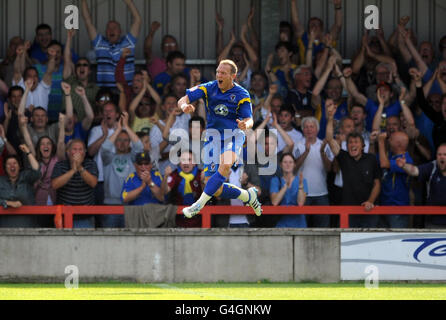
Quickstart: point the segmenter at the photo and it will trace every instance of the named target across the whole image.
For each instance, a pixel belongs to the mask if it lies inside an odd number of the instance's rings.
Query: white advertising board
[[[377,275],[380,281],[387,280],[446,280],[446,233],[341,233],[341,280],[363,280],[367,278],[372,266],[377,267],[371,269],[379,271]]]

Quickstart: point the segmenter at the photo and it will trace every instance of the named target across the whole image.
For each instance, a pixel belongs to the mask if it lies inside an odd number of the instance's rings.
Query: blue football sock
[[[249,195],[247,191],[236,186],[232,184],[226,183],[223,184],[223,189],[222,194],[219,196],[224,199],[239,199],[243,201],[243,202],[247,202],[249,199]]]
[[[203,192],[212,197],[223,184],[226,180],[226,177],[222,176],[218,171],[216,173],[211,176],[206,185]]]
[[[241,190],[237,187],[231,184],[225,183],[224,182],[222,192],[220,196],[220,198],[227,199],[236,199],[240,196],[241,192]]]

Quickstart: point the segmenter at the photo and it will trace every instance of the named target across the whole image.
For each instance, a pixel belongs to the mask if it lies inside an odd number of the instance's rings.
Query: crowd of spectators
[[[305,23],[300,21],[297,0],[290,0],[292,21],[282,21],[277,27],[277,42],[262,67],[259,54],[260,44],[253,21],[256,13],[252,8],[237,38],[233,30],[227,44],[223,43],[224,17],[216,14],[216,62],[231,58],[238,67],[237,82],[250,92],[255,126],[247,135],[247,143],[266,156],[277,157],[277,162],[263,163],[255,156],[255,163],[233,169],[229,181],[244,188],[257,187],[262,205],[284,206],[351,205],[364,206],[364,214],[350,217],[351,227],[446,228],[446,216],[370,215],[375,206],[446,205],[446,39],[445,35],[438,44],[419,40],[413,30],[407,27],[411,17],[402,17],[392,34],[386,38],[382,29],[365,32],[356,55],[343,58],[338,50],[343,21],[342,0],[334,0],[334,24],[328,28],[320,18],[312,17]],[[201,137],[206,125],[206,101],[200,100],[193,115],[183,114],[176,104],[187,90],[207,81],[198,66],[185,66],[186,58],[175,36],[167,34],[162,38],[160,58],[153,53],[153,39],[161,24],[153,21],[144,42],[145,65],[135,65],[135,48],[140,36],[142,19],[132,0],[124,0],[132,17],[131,29],[125,34],[118,21],[108,21],[104,36],[93,25],[87,1],[81,0],[81,12],[95,55],[95,61],[77,55],[71,46],[77,32],[68,29],[65,45],[53,39],[51,26],[44,24],[37,25],[34,42],[18,37],[12,37],[0,68],[0,202],[4,208],[26,205],[143,205],[148,203],[186,205],[193,204],[202,192],[204,177],[200,154],[203,144]],[[327,215],[238,216],[231,215],[228,219],[214,218],[213,227],[339,227],[336,217]],[[0,215],[0,227],[54,227],[50,218],[23,215]],[[124,217],[113,215],[75,217],[74,228],[124,227]],[[178,227],[200,227],[201,216],[190,219],[176,217]],[[212,205],[244,205],[213,197]],[[260,170],[274,164],[273,174],[263,175]],[[175,149],[179,137],[182,143],[181,152]],[[176,155],[180,162],[173,161],[172,155]]]

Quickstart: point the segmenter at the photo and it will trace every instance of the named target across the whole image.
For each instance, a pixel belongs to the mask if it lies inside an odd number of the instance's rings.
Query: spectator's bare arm
[[[398,44],[397,42],[401,40],[405,41],[399,36],[399,30],[402,26],[403,29],[405,29],[407,24],[410,20],[410,17],[408,16],[404,16],[399,19],[399,21],[397,27],[389,38],[388,43],[391,48],[396,49]]]
[[[331,56],[327,64],[323,74],[321,76],[314,87],[312,91],[312,101],[311,101],[314,108],[316,108],[321,103],[321,99],[320,95],[325,86],[328,79],[331,73],[336,62],[336,58],[335,56]]]
[[[85,89],[82,87],[78,86],[75,90],[76,94],[77,94],[81,97],[84,108],[85,113],[85,117],[82,121],[82,127],[85,131],[89,130],[93,122],[94,118],[94,112],[88,99],[86,95]]]
[[[399,30],[400,32],[399,36],[403,38],[408,49],[410,53],[414,59],[416,63],[418,68],[423,76],[424,76],[428,69],[428,67],[415,47],[410,38],[410,35],[404,28]]]
[[[399,25],[397,29],[397,41],[398,49],[406,64],[407,64],[412,60],[412,56],[405,42],[403,37],[400,34],[399,28],[403,28],[403,29],[405,28]]]
[[[72,44],[72,40],[76,33],[75,29],[71,29],[73,30],[67,30],[67,39],[64,50],[64,59],[63,74],[63,78],[64,80],[70,77],[74,72],[75,68],[72,59],[71,50]]]
[[[366,47],[368,46],[368,31],[366,31],[363,36],[362,38],[361,47],[357,55],[356,56],[353,60],[352,65],[352,70],[355,75],[359,74],[361,69],[363,66],[365,62]]]
[[[252,5],[247,19],[247,23],[249,30],[251,41],[251,45],[253,48],[255,52],[259,52],[260,45],[259,43],[259,39],[256,30],[253,25],[253,20],[255,13],[255,9],[253,5]]]
[[[392,53],[385,39],[384,32],[381,26],[376,32],[377,37],[379,41],[384,54],[390,57],[392,57]]]
[[[144,80],[143,87],[136,97],[133,99],[129,107],[129,116],[130,122],[132,125],[136,116],[136,110],[143,98],[146,92],[147,84],[146,80],[145,82]]]
[[[147,84],[147,91],[153,99],[155,101],[156,105],[161,105],[162,101],[162,100],[157,91],[153,88],[149,82]]]
[[[7,101],[6,101],[3,106],[4,110],[5,120],[4,118],[3,126],[6,133],[8,130],[9,124],[12,117],[12,111],[9,107],[9,105]]]
[[[87,0],[82,0],[81,7],[81,11],[83,19],[86,25],[87,31],[91,41],[95,39],[97,35],[97,31],[95,26],[93,25],[90,12],[88,7]]]
[[[331,28],[330,33],[332,37],[333,40],[337,41],[339,38],[339,33],[341,32],[342,28],[343,17],[342,12],[342,0],[333,0],[333,3],[335,7],[335,16],[334,20],[335,20],[334,24]]]
[[[294,148],[294,143],[290,136],[288,134],[278,123],[276,114],[272,114],[273,121],[272,123],[272,127],[276,129],[283,139],[286,145],[283,150],[283,153],[292,152]]]
[[[26,64],[25,57],[25,50],[23,45],[17,47],[16,52],[16,57],[14,61],[14,67],[13,65],[14,70],[13,79],[14,83],[18,84],[22,78],[23,73],[25,69]]]
[[[378,109],[377,110],[374,116],[372,127],[372,131],[379,131],[380,129],[382,115],[384,108],[384,100],[381,95],[381,92],[382,88],[380,88],[379,90],[378,88],[377,96],[379,103]]]
[[[31,79],[27,79],[25,82],[25,88],[24,93],[21,99],[19,104],[18,111],[17,111],[19,116],[21,115],[25,115],[26,103],[29,93],[33,85],[33,80]]]
[[[127,111],[127,98],[125,92],[125,90],[122,84],[118,82],[116,82],[116,87],[119,92],[119,100],[118,105],[121,112],[123,112]]]
[[[153,39],[156,32],[160,27],[160,22],[156,21],[151,22],[151,27],[149,33],[145,39],[144,44],[144,52],[147,65],[148,63],[149,65],[152,61],[152,56],[153,52],[152,51],[153,43]]]
[[[270,53],[268,56],[267,61],[265,67],[265,71],[267,75],[270,84],[271,83],[277,83],[278,79],[277,77],[272,70],[272,64],[274,57],[274,53]]]
[[[63,113],[59,113],[59,131],[58,138],[57,142],[56,155],[59,161],[65,159],[66,144],[65,143],[65,129],[66,117]]]
[[[381,188],[381,184],[380,179],[375,179],[374,181],[374,185],[370,194],[369,199],[365,202],[361,204],[361,205],[365,207],[365,211],[369,211],[373,209],[374,208],[374,204],[380,193]]]
[[[403,157],[399,158],[396,159],[396,163],[398,167],[402,168],[409,176],[417,177],[419,175],[419,171],[418,167],[411,164],[406,163],[406,160],[404,155]]]
[[[9,155],[16,155],[17,153],[13,146],[7,141],[6,134],[6,129],[0,123],[0,137],[3,141],[4,143],[4,147],[6,147],[6,149]],[[4,152],[3,151],[3,147],[0,148],[0,153]]]
[[[62,82],[61,85],[62,90],[65,96],[66,106],[66,119],[67,121],[73,117],[73,106],[71,94],[71,85],[65,82]]]
[[[52,84],[52,76],[53,74],[56,70],[56,61],[55,63],[56,57],[56,53],[54,49],[53,48],[49,48],[48,51],[49,59],[47,65],[47,69],[44,75],[43,76],[42,80],[47,86],[51,86]]]
[[[408,103],[407,98],[408,97],[406,88],[404,86],[401,91],[401,93],[399,99],[402,108],[402,112],[404,117],[406,121],[408,126],[412,126],[415,127],[415,121],[412,113],[409,107],[410,104]]]
[[[347,68],[343,70],[344,78],[345,76],[347,86],[347,90],[352,97],[360,104],[364,106],[367,104],[367,97],[360,93],[358,90],[356,86],[351,78],[352,74],[352,70],[351,68]]]
[[[434,73],[434,74],[423,86],[423,90],[425,98],[426,97],[428,97],[429,93],[431,90],[434,82],[438,73],[438,71],[437,69]],[[414,68],[409,69],[411,70],[415,69],[417,71],[411,71],[414,72],[420,75],[421,78],[421,72]],[[411,73],[411,74],[413,78],[413,73]],[[415,90],[416,92],[416,89]],[[415,95],[416,97],[416,94]]]
[[[250,67],[250,62],[245,53],[243,56],[245,62],[245,66],[240,75],[240,76],[237,77],[236,80],[238,83],[242,83],[246,78]]]
[[[138,10],[133,2],[133,0],[124,0],[124,1],[132,14],[133,22],[131,26],[130,33],[136,38],[138,37],[140,32],[142,21],[141,17]]]
[[[332,161],[329,159],[325,149],[328,143],[326,139],[324,139],[320,149],[320,153],[321,157],[324,167],[325,171],[327,172],[331,171],[332,165]]]
[[[259,61],[258,56],[255,50],[252,45],[251,45],[247,39],[248,28],[248,24],[244,24],[242,27],[240,37],[249,58],[249,63],[250,67],[254,70],[257,70],[259,66]]]
[[[161,189],[163,193],[163,195],[167,195],[171,190],[168,184],[168,179],[170,175],[171,175],[173,171],[171,167],[172,166],[167,166],[165,169],[164,173],[164,177],[161,184]]]
[[[390,162],[387,155],[386,145],[387,133],[385,132],[381,132],[378,137],[379,153],[379,162],[381,169],[389,169],[390,167]]]
[[[341,151],[340,146],[336,140],[334,138],[334,132],[333,123],[334,115],[336,112],[337,107],[332,103],[326,106],[327,117],[326,138],[327,142],[330,147],[331,150],[336,157],[339,153]]]
[[[108,136],[108,129],[104,119],[101,123],[102,135],[101,137],[100,137],[88,147],[88,153],[90,157],[94,157],[99,151],[103,143],[104,143]]]
[[[20,146],[19,144],[19,149],[25,154],[28,161],[32,169],[36,171],[39,170],[40,165],[39,164],[35,157],[35,156],[30,150],[26,144],[21,144]]]
[[[309,31],[309,38],[308,45],[306,53],[306,65],[307,65],[313,69],[313,46],[315,38],[315,33],[313,29]]]
[[[288,186],[286,182],[279,191],[280,192],[274,193],[270,193],[271,202],[273,206],[278,206],[281,202],[284,197],[289,186]]]
[[[309,141],[306,141],[305,144],[305,149],[304,153],[301,154],[296,160],[296,170],[299,170],[305,161],[307,157],[308,156],[311,149],[311,145]]]
[[[218,59],[217,63],[218,63],[222,60],[227,59],[228,56],[232,47],[235,43],[236,42],[236,38],[233,30],[231,33],[230,39],[228,43],[223,49],[218,57]]]
[[[222,16],[217,12],[216,15],[217,30],[216,43],[216,50],[217,56],[219,56],[223,50],[223,36],[224,20]]]
[[[299,13],[297,4],[297,0],[291,0],[291,17],[292,23],[296,37],[299,38],[301,38],[305,31],[305,30],[299,18]]]
[[[23,115],[19,115],[18,121],[19,127],[19,129],[25,143],[33,154],[34,155],[36,155],[36,153],[34,145],[32,141],[32,139],[27,126],[28,124],[28,119],[27,117]]]
[[[377,54],[372,51],[368,45],[365,47],[367,56],[379,62],[387,63],[391,64],[395,62],[393,58],[392,57],[385,54]]]
[[[437,74],[436,77],[435,77],[439,85],[442,92],[442,94],[446,94],[446,84],[443,80],[442,77],[441,73],[442,74],[441,70],[438,68]]]
[[[6,96],[8,93],[9,89],[7,85],[4,81],[0,79],[0,97],[1,95]]]

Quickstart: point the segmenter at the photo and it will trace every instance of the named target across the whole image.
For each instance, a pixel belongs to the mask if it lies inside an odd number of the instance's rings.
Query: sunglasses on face
[[[110,101],[111,100],[110,97],[106,96],[104,96],[102,97],[98,100],[102,102],[106,101]]]

